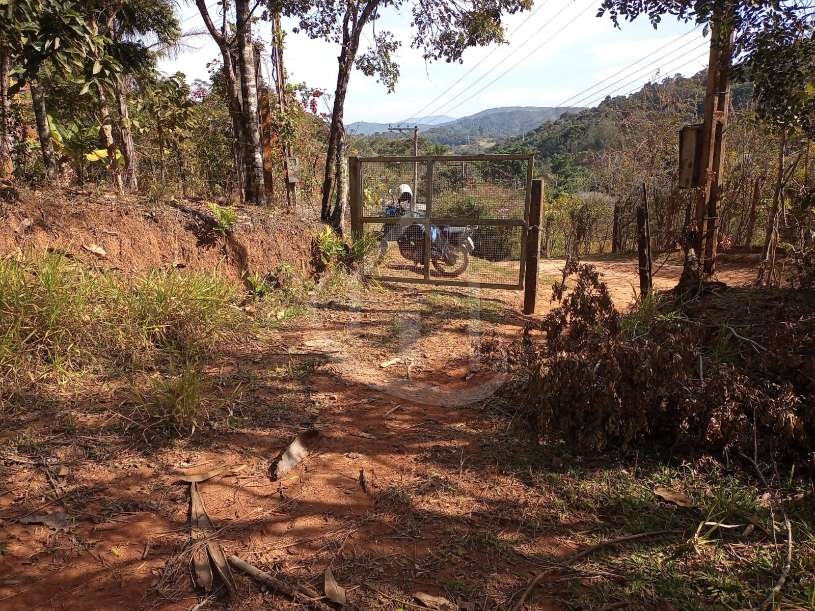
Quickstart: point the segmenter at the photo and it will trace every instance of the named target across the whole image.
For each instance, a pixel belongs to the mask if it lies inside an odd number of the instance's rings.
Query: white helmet
[[[409,201],[413,201],[413,193],[411,187],[407,184],[402,184],[398,187],[399,195],[398,200],[402,201],[406,199]],[[405,194],[409,196],[408,198],[405,198]]]

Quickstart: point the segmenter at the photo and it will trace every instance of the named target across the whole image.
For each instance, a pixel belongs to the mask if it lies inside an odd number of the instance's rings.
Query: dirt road
[[[224,346],[207,372],[214,403],[210,426],[186,440],[161,445],[145,444],[115,410],[120,398],[105,388],[52,403],[45,413],[14,413],[2,438],[0,496],[0,607],[11,609],[196,609],[228,606],[222,595],[201,599],[191,586],[187,541],[188,485],[177,483],[173,473],[225,466],[227,472],[200,485],[200,492],[216,530],[210,534],[229,552],[290,582],[307,582],[321,592],[323,571],[329,566],[354,607],[362,609],[418,608],[417,593],[440,596],[466,609],[508,608],[532,576],[576,548],[587,525],[581,516],[566,512],[556,490],[535,470],[548,466],[533,440],[512,431],[515,406],[493,393],[506,378],[499,347],[517,339],[526,321],[518,312],[519,294],[457,290],[428,290],[393,286],[312,303],[307,313],[272,333],[238,345]],[[272,460],[298,432],[317,427],[322,437],[313,454],[279,482],[267,475]],[[300,608],[290,601],[239,576],[237,608]],[[599,262],[620,308],[630,302],[636,266],[632,261]],[[67,514],[63,530],[25,522],[59,510]],[[529,608],[561,608],[551,589],[530,599]],[[679,270],[667,265],[658,273],[658,286],[670,286]],[[541,270],[544,285],[556,275],[562,262],[545,261]],[[544,287],[539,314],[549,308]]]

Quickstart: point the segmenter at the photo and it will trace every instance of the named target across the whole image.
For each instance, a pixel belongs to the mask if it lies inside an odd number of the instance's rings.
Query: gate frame
[[[358,239],[363,235],[364,223],[377,223],[423,224],[425,231],[425,254],[424,277],[420,278],[381,276],[376,279],[385,282],[509,290],[525,290],[525,303],[531,287],[533,296],[536,291],[537,281],[533,282],[534,287],[529,286],[530,279],[526,273],[527,264],[531,257],[535,259],[534,269],[537,270],[537,260],[539,256],[539,248],[528,249],[529,238],[537,239],[538,235],[530,235],[538,230],[540,222],[540,201],[533,203],[533,177],[534,155],[504,154],[482,154],[476,155],[373,156],[367,157],[352,156],[348,158],[349,178],[349,195],[351,214],[351,231],[353,239]],[[465,162],[469,161],[527,161],[527,171],[525,186],[524,219],[481,219],[450,217],[432,218],[433,190],[433,170],[436,162]],[[431,225],[440,223],[447,225],[467,226],[481,223],[487,226],[521,227],[521,246],[518,281],[514,284],[438,279],[430,278]],[[366,163],[422,163],[427,165],[426,180],[427,198],[425,204],[424,218],[399,218],[380,216],[364,216],[362,196],[363,168]],[[531,219],[529,214],[536,214],[537,218]]]

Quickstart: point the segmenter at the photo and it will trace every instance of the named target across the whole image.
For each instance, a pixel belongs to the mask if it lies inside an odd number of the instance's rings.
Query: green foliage
[[[13,377],[24,373],[21,368],[31,367],[32,373],[38,370],[35,364],[45,364],[55,372],[65,372],[80,366],[83,362],[84,348],[96,341],[99,334],[104,335],[104,325],[87,325],[96,315],[95,298],[105,294],[105,283],[59,255],[51,255],[34,262],[8,258],[0,259],[0,352],[0,381],[9,376]]]
[[[85,3],[72,0],[0,0],[0,39],[13,57],[13,73],[17,80],[10,90],[13,95],[28,81],[37,77],[42,66],[47,62],[61,72],[69,74],[82,84],[81,94],[87,93],[91,84],[99,75],[108,76],[119,71],[119,64],[112,58],[105,55],[104,50],[110,40],[100,33],[85,11]],[[86,72],[90,60],[91,64]]]
[[[380,82],[386,87],[389,93],[393,93],[400,74],[399,67],[394,58],[394,55],[401,43],[394,38],[391,32],[378,32],[374,37],[371,48],[355,59],[355,67],[367,76],[376,76]]]
[[[727,36],[728,29],[733,31],[732,59],[738,63],[736,72],[747,72],[757,85],[758,99],[765,116],[788,127],[798,125],[811,131],[813,127],[811,120],[815,98],[813,83],[813,36],[815,28],[810,8],[794,2],[779,2],[775,0],[761,0],[724,4],[714,0],[677,0],[669,4],[658,0],[604,0],[599,14],[608,14],[614,24],[619,26],[620,21],[632,21],[644,14],[656,28],[665,14],[684,20],[711,26],[718,7],[722,26],[720,36]]]
[[[315,263],[318,271],[331,271],[341,268],[349,271],[357,268],[379,248],[379,236],[373,232],[368,233],[348,243],[327,225],[326,228],[318,234],[314,241],[314,253]]]
[[[374,253],[379,251],[380,243],[379,235],[374,232],[367,232],[358,238],[352,240],[344,261],[349,268],[354,268],[361,264]]]
[[[137,392],[134,398],[135,410],[140,422],[162,435],[181,436],[189,434],[202,425],[206,416],[204,408],[204,378],[199,366],[194,363],[187,363],[179,371],[156,377],[152,382],[146,392]]]
[[[69,158],[74,169],[79,177],[80,181],[84,180],[88,165],[105,161],[108,157],[108,150],[99,147],[99,126],[95,125],[88,127],[83,127],[79,122],[75,121],[63,124],[52,117],[48,116],[54,148],[57,154]],[[117,149],[117,161],[123,162],[121,154]]]
[[[213,216],[215,227],[215,231],[223,236],[230,235],[234,229],[238,221],[237,211],[232,206],[221,206],[213,202],[207,205]]]
[[[321,267],[326,268],[333,266],[341,261],[347,251],[347,247],[341,236],[339,236],[331,227],[327,226],[315,237],[315,248],[319,263]]]
[[[780,26],[758,35],[755,50],[744,66],[744,70],[755,85],[759,112],[763,118],[783,129],[799,127],[811,137],[815,137],[815,37],[815,27],[810,24],[808,35],[800,32],[789,32]]]
[[[662,293],[653,290],[645,298],[641,298],[632,310],[621,318],[620,323],[621,329],[629,338],[634,339],[647,335],[655,324],[683,319],[682,314],[676,309],[674,303]]]

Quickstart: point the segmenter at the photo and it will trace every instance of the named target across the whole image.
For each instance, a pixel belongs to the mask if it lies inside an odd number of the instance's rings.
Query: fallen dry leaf
[[[325,596],[330,600],[338,605],[345,606],[347,602],[345,589],[340,586],[339,585],[334,577],[330,567],[327,567],[325,572],[324,585]]]
[[[444,597],[434,596],[423,592],[419,592],[413,595],[415,599],[424,606],[431,609],[441,610],[456,609],[456,605]]]
[[[50,514],[33,514],[20,518],[20,523],[28,525],[43,525],[55,530],[68,530],[70,523],[70,519],[67,513],[62,511],[58,511]]]
[[[235,598],[237,588],[230,568],[221,544],[215,541],[211,541],[207,543],[207,551],[216,572],[225,586],[230,598]]]
[[[676,505],[680,507],[689,508],[693,508],[695,506],[689,497],[683,492],[664,487],[657,487],[654,491],[655,495],[665,501]]]
[[[94,244],[88,245],[82,245],[83,249],[96,255],[104,258],[107,254],[104,248],[98,245]]]
[[[205,471],[193,473],[185,473],[177,474],[177,480],[180,481],[190,483],[199,483],[204,482],[225,472],[229,468],[225,466],[220,466]]]
[[[320,437],[320,432],[314,428],[298,435],[285,450],[273,462],[270,469],[270,475],[275,481],[284,476],[302,461],[306,457],[316,444]]]

